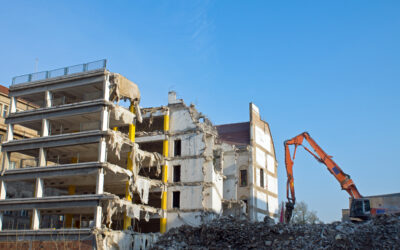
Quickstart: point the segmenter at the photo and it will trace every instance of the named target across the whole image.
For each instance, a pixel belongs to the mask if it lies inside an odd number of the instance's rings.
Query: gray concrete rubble
[[[364,223],[355,224],[350,222],[336,222],[329,224],[276,224],[272,221],[268,220],[264,222],[250,222],[247,220],[241,220],[234,217],[224,217],[206,224],[197,227],[193,227],[185,225],[171,230],[167,233],[161,236],[152,249],[398,249],[400,246],[400,216],[387,216],[383,215]]]

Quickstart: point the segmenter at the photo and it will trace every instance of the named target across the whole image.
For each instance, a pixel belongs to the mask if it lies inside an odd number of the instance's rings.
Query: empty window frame
[[[174,166],[173,167],[173,182],[180,182],[181,180],[181,167],[180,165],[176,165]]]
[[[175,140],[174,143],[174,156],[181,156],[181,140],[179,139],[180,140]]]
[[[180,191],[174,191],[173,194],[173,208],[180,208]]]
[[[264,170],[262,169],[260,169],[260,187],[264,187]]]
[[[240,187],[246,187],[247,185],[247,170],[240,170]]]

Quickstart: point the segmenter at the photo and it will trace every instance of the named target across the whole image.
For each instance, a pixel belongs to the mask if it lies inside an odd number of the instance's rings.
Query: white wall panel
[[[256,148],[256,160],[257,164],[263,168],[267,167],[266,166],[266,161],[265,154],[262,150],[257,147]]]

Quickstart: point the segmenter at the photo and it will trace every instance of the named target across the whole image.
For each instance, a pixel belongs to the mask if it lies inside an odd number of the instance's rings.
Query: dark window
[[[240,186],[243,187],[247,186],[247,170],[240,170]]]
[[[180,192],[178,191],[174,191],[173,194],[173,208],[180,208]]]
[[[263,187],[264,187],[264,170],[262,169],[260,169],[260,186]]]
[[[174,156],[181,156],[181,140],[175,140],[174,143]]]
[[[177,165],[173,167],[173,182],[180,182],[181,180],[181,166],[179,165]]]

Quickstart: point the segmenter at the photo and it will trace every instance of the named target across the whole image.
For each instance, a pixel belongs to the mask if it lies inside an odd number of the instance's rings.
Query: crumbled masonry
[[[172,229],[167,233],[161,236],[158,241],[153,245],[153,249],[400,249],[400,215],[382,215],[364,223],[336,222],[329,224],[275,224],[272,219],[266,218],[265,222],[257,222],[253,223],[246,220],[240,220],[230,216],[217,219],[198,227],[182,226],[178,228]]]

